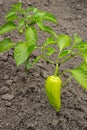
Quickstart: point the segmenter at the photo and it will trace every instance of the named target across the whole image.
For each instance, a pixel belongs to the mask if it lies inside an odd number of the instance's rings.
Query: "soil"
[[[25,69],[23,65],[17,67],[13,59],[12,52],[13,51],[10,51],[3,54],[0,54],[0,130],[87,130],[87,91],[83,89],[82,88],[75,80],[71,80],[62,90],[61,98],[62,102],[62,106],[60,112],[56,113],[56,111],[52,108],[48,102],[45,92],[44,86],[46,77],[51,74],[52,74],[54,70],[54,66],[51,65],[42,60],[33,68],[27,72],[26,73]],[[54,29],[58,34],[63,33],[69,34],[69,35],[73,36],[73,33],[77,33],[79,35],[85,40],[87,41],[87,0],[45,0],[45,4],[43,0],[37,1],[39,0],[22,0],[25,8],[29,5],[31,5],[39,8],[40,9],[53,13],[57,18],[60,26],[56,26],[52,25]],[[3,24],[5,15],[12,3],[16,3],[16,0],[0,0],[0,25],[2,25]],[[62,65],[61,71],[65,68],[71,68],[81,62],[80,58],[75,57],[74,59],[63,66]],[[15,34],[17,33],[13,31],[13,33],[0,37],[0,41],[4,36],[10,37],[15,41],[19,39],[19,36]],[[42,35],[40,36],[44,41],[45,37],[46,36]],[[67,77],[67,75],[65,75],[65,80]]]

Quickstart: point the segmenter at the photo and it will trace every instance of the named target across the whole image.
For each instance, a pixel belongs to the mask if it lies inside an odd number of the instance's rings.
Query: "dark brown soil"
[[[62,90],[61,101],[62,99],[62,106],[60,112],[58,113],[50,106],[47,100],[45,93],[44,85],[46,77],[51,74],[52,74],[54,70],[54,66],[50,65],[51,64],[48,65],[45,61],[41,61],[32,69],[28,72],[26,74],[26,72],[23,65],[19,67],[17,67],[13,59],[12,52],[13,51],[10,51],[3,54],[0,54],[0,130],[87,130],[87,91],[83,90],[80,85],[78,85],[76,81],[73,80],[68,83],[66,87]],[[57,33],[64,33],[68,34],[72,36],[74,32],[75,33],[79,34],[83,39],[87,41],[87,0],[50,0],[45,3],[41,0],[23,0],[24,6],[25,7],[26,7],[31,4],[32,5],[39,8],[52,13],[56,16],[59,22],[59,27],[52,25]],[[0,25],[3,24],[5,15],[12,3],[16,2],[16,0],[0,0]],[[73,67],[73,66],[78,64],[82,60],[76,58],[71,61],[65,65],[65,69],[67,66],[68,68]],[[9,38],[11,36],[14,41],[18,39],[20,37],[14,32],[8,35]],[[44,40],[45,36],[42,35],[42,39]],[[0,37],[1,40],[4,37]],[[60,69],[62,70],[64,66]]]

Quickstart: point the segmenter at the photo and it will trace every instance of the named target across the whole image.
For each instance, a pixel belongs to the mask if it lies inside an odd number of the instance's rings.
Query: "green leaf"
[[[17,3],[12,5],[11,9],[15,11],[17,11],[21,10],[22,4],[22,2],[17,2]]]
[[[38,56],[34,59],[33,64],[35,64],[43,57],[40,56]]]
[[[59,55],[59,58],[62,58],[66,56],[70,53],[70,50],[66,50],[62,51]]]
[[[38,21],[37,24],[41,30],[49,33],[55,36],[56,38],[57,35],[56,34],[51,27],[45,25],[40,21]]]
[[[58,36],[58,38],[57,43],[60,49],[60,53],[63,48],[64,50],[64,48],[69,46],[71,41],[71,38],[67,35],[63,35],[65,34]]]
[[[35,50],[36,46],[37,45],[31,44],[29,46],[26,42],[26,44],[28,48],[28,52],[30,53]]]
[[[31,44],[29,45],[25,42],[19,42],[16,46],[14,52],[14,58],[16,62],[17,65],[19,65],[25,62],[32,52],[33,51],[35,50],[36,46],[36,45]]]
[[[37,10],[37,8],[30,6],[27,8],[27,11],[31,12],[32,11]]]
[[[30,45],[30,44],[34,44],[35,45],[37,41],[37,33],[35,28],[33,27],[28,27],[25,33],[27,43]]]
[[[57,20],[55,16],[53,14],[39,10],[37,8],[33,10],[35,14],[34,17],[35,15],[36,21],[44,20],[47,20],[52,22],[56,24],[57,24]]]
[[[81,41],[78,45],[78,52],[79,50],[81,57],[82,55],[84,59],[87,64],[87,42],[82,41],[82,43]]]
[[[20,29],[24,26],[25,22],[24,18],[23,20],[22,18],[18,23],[17,28]]]
[[[82,38],[80,37],[76,34],[74,34],[74,43],[78,43],[82,41]]]
[[[8,38],[6,39],[5,39],[1,41],[0,42],[0,52],[3,52],[8,50],[12,48],[13,46],[14,48],[14,43]]]
[[[38,21],[42,20],[45,14],[45,12],[37,9],[37,7],[34,11],[35,15],[34,13],[34,17],[36,18],[36,21]]]
[[[78,45],[78,49],[82,51],[84,51],[84,49],[87,49],[87,42],[81,41]]]
[[[46,54],[48,56],[50,56],[55,52],[57,51],[52,47],[49,47],[45,49],[47,50]]]
[[[31,22],[32,24],[33,22],[36,23],[40,21],[42,21],[43,17],[45,13],[46,12],[41,11],[36,8],[34,9],[33,10],[32,14],[34,15],[29,15],[28,13],[27,17]]]
[[[32,64],[30,61],[27,61],[25,64],[27,69],[29,69],[38,62],[41,58],[41,56],[37,56],[34,60]]]
[[[44,43],[43,44],[44,48],[45,47],[48,45],[52,44],[56,44],[56,42],[54,38],[52,37],[48,37]]]
[[[16,27],[16,26],[13,22],[9,22],[0,27],[0,35],[6,33],[15,29]]]
[[[55,16],[50,13],[46,12],[44,13],[46,14],[44,14],[42,19],[45,20],[51,21],[52,22],[56,24],[57,24],[57,20]]]
[[[84,88],[87,90],[87,67],[86,65],[86,69],[80,66],[81,67],[76,68],[72,70],[71,71],[71,72],[73,76],[82,86]]]
[[[6,20],[9,21],[17,20],[17,17],[15,12],[14,11],[10,11],[6,16]]]
[[[32,65],[29,61],[25,63],[26,69],[29,70],[32,66]]]
[[[87,71],[87,63],[86,62],[82,62],[80,66],[80,67],[86,71]]]
[[[11,10],[6,14],[6,18],[7,18],[15,14],[15,12]]]
[[[14,58],[16,62],[17,65],[19,65],[25,62],[29,56],[30,54],[28,50],[28,48],[26,44],[26,43],[21,42],[17,44],[14,51]]]
[[[83,53],[82,51],[82,55],[86,63],[87,63],[87,49],[84,49]]]

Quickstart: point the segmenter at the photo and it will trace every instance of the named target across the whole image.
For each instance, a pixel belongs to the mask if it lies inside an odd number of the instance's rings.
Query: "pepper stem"
[[[56,64],[56,66],[54,74],[56,77],[58,74],[58,64]]]

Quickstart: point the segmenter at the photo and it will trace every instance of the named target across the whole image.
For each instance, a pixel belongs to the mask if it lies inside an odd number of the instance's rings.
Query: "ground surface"
[[[47,76],[53,72],[54,68],[55,67],[50,65],[48,66],[46,62],[42,62],[42,61],[36,65],[34,69],[32,69],[27,73],[25,72],[24,67],[25,66],[16,67],[15,63],[12,57],[12,53],[11,50],[8,54],[8,52],[4,54],[0,54],[0,130],[87,130],[87,91],[84,90],[73,80],[67,84],[67,85],[62,91],[62,105],[61,109],[59,113],[56,113],[55,111],[49,104],[46,97],[44,87],[44,82]],[[25,7],[31,4],[34,6],[52,13],[58,18],[59,23],[59,27],[54,26],[54,28],[58,34],[61,33],[66,33],[71,35],[72,37],[73,33],[78,33],[83,39],[87,41],[87,0],[48,0],[50,1],[44,4],[42,0],[24,0],[24,5]],[[4,17],[7,11],[12,3],[16,2],[16,0],[0,0],[0,23],[1,25],[4,21]],[[72,67],[76,64],[77,64],[82,60],[78,59],[73,59],[73,60],[66,64],[65,67]],[[12,40],[16,40],[20,37],[18,36],[17,36],[15,32],[9,35],[14,39]],[[1,40],[4,37],[0,37]],[[44,39],[44,36],[41,38]]]

